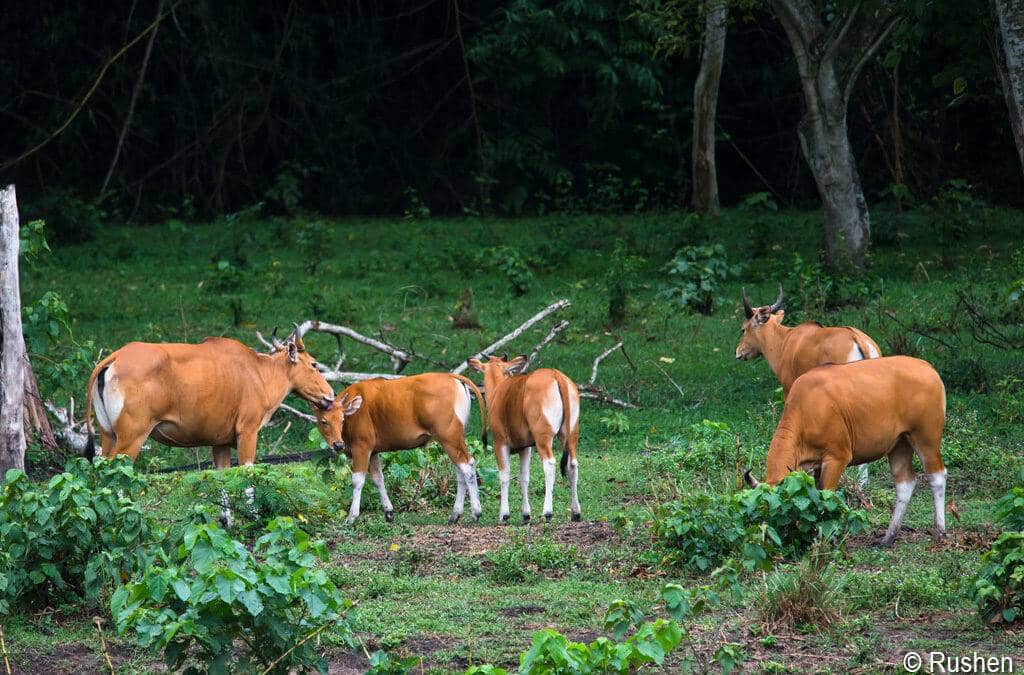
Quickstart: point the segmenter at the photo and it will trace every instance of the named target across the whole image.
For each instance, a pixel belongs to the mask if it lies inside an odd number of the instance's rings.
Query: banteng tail
[[[89,379],[87,386],[85,427],[87,436],[84,457],[91,461],[96,455],[92,422],[93,414],[93,396],[94,388],[97,389],[102,402],[105,373],[113,359],[113,353],[96,365]]]
[[[557,378],[557,384],[563,405],[562,425],[560,430],[556,430],[562,446],[562,455],[560,461],[560,471],[563,477],[567,476],[568,465],[570,458],[568,445],[567,441],[572,431],[572,412],[570,397],[569,383],[564,380],[568,379],[560,373],[561,376]]]
[[[480,411],[481,423],[481,439],[484,451],[487,451],[488,441],[488,437],[487,418],[484,400],[484,397],[474,382],[465,376],[454,374],[455,377],[470,389],[476,399]]]

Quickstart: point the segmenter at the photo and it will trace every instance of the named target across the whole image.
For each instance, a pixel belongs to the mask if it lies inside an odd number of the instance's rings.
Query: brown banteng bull
[[[808,322],[792,328],[781,325],[786,312],[782,309],[783,293],[781,284],[775,302],[768,306],[752,307],[744,289],[741,293],[746,318],[742,326],[742,337],[736,349],[736,359],[750,360],[762,355],[781,384],[785,401],[795,380],[810,369],[830,363],[839,364],[880,357],[880,351],[875,341],[858,329],[851,327],[825,327],[815,322]],[[868,479],[867,465],[861,465],[858,479],[862,486]]]
[[[317,422],[322,436],[336,451],[343,451],[351,458],[353,495],[347,521],[351,524],[360,513],[361,493],[368,470],[379,492],[386,521],[393,521],[393,507],[385,488],[379,453],[421,447],[432,439],[438,441],[456,467],[457,493],[449,523],[456,523],[463,512],[465,495],[469,492],[473,521],[478,520],[481,513],[475,463],[465,442],[465,428],[469,420],[472,396],[478,400],[482,426],[485,421],[484,403],[478,387],[466,377],[447,373],[427,373],[398,379],[375,378],[356,383],[345,389],[336,404],[328,410],[317,412]],[[486,448],[487,437],[485,425],[482,438]]]
[[[868,463],[887,456],[895,483],[897,499],[890,524],[880,543],[890,545],[895,538],[917,481],[912,462],[914,454],[919,456],[933,492],[935,536],[945,535],[944,509],[946,473],[940,451],[945,419],[945,390],[938,373],[925,361],[903,356],[894,356],[812,369],[794,382],[768,452],[766,482],[776,485],[792,470],[803,470],[817,474],[817,485],[824,489],[836,489],[845,466]],[[758,485],[747,470],[748,484]]]
[[[558,437],[562,446],[561,471],[569,480],[571,488],[571,517],[574,522],[581,519],[577,488],[578,476],[577,448],[579,435],[579,392],[574,382],[558,370],[540,369],[527,374],[516,374],[526,366],[526,356],[520,356],[512,360],[491,356],[485,364],[475,358],[469,360],[470,366],[484,373],[488,416],[501,485],[500,520],[505,523],[509,517],[508,493],[510,479],[509,454],[514,451],[519,453],[523,522],[529,522],[531,515],[528,493],[531,446],[536,446],[541,457],[545,480],[544,516],[547,521],[552,517],[552,494],[555,477],[555,463],[552,445],[554,438]]]
[[[89,437],[85,456],[95,455],[92,427],[93,412],[100,426],[102,455],[128,454],[134,460],[147,437],[174,447],[211,446],[217,468],[229,467],[232,447],[237,447],[240,466],[254,464],[258,432],[289,393],[295,392],[314,407],[329,409],[333,400],[333,391],[320,373],[298,334],[294,334],[283,343],[275,339],[275,350],[270,354],[260,354],[234,339],[210,337],[197,344],[131,342],[104,358],[95,368],[88,382],[86,424]]]

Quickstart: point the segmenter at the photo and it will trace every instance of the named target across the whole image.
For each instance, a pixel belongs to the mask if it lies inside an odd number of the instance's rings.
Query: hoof
[[[527,513],[523,513],[525,514],[522,514],[522,520],[524,524],[526,524],[530,523],[531,519],[531,514]]]
[[[544,518],[546,522],[550,522],[552,518],[553,514],[551,513],[544,513]]]
[[[386,522],[390,523],[393,522],[394,518],[394,511],[386,511],[385,510],[384,515]]]
[[[891,548],[895,540],[895,537],[892,538],[882,537],[873,542],[873,546],[877,548]]]
[[[500,521],[503,525],[508,523],[510,518],[509,514],[504,514],[500,516]]]
[[[581,513],[576,512],[571,514],[571,521],[574,522],[580,522],[582,519]]]
[[[472,519],[473,523],[477,523],[479,520],[482,514],[482,512],[477,512],[472,514]]]
[[[452,514],[451,514],[448,520],[448,524],[451,525],[455,524],[459,521],[461,514],[458,514],[454,513]]]

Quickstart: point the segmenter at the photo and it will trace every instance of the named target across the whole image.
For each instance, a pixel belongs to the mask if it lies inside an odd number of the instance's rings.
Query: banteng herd
[[[576,383],[555,368],[527,372],[527,358],[490,355],[487,360],[469,359],[469,366],[483,374],[483,391],[468,377],[449,373],[428,373],[394,379],[370,379],[351,385],[337,397],[306,348],[299,326],[286,340],[273,339],[270,354],[259,354],[236,340],[210,337],[197,344],[128,343],[99,362],[90,376],[87,395],[88,456],[93,456],[92,417],[98,422],[103,456],[125,454],[135,459],[147,437],[173,447],[211,446],[216,467],[229,467],[232,447],[237,449],[240,466],[255,463],[258,433],[290,392],[304,399],[313,408],[319,433],[333,449],[351,458],[352,498],[347,520],[351,524],[359,515],[362,491],[367,473],[378,490],[386,521],[394,517],[381,466],[380,453],[421,447],[432,440],[439,443],[455,467],[457,487],[450,523],[460,520],[467,494],[474,522],[482,515],[476,465],[465,438],[474,398],[479,406],[484,449],[490,432],[500,480],[500,522],[509,521],[510,455],[519,454],[522,521],[532,518],[528,493],[531,452],[536,447],[544,474],[543,518],[551,520],[556,469],[553,442],[557,438],[562,449],[560,471],[570,484],[570,519],[580,521],[578,448],[580,396]],[[814,475],[819,488],[835,489],[846,466],[860,466],[862,484],[869,463],[887,456],[898,497],[882,544],[893,543],[917,481],[912,458],[918,455],[934,496],[935,536],[945,535],[944,509],[946,474],[940,451],[945,419],[945,388],[936,371],[927,362],[903,356],[882,357],[875,341],[853,327],[825,327],[813,322],[790,328],[783,325],[782,287],[772,305],[753,307],[743,291],[744,320],[735,358],[746,360],[763,356],[781,384],[785,406],[768,451],[765,482],[777,485],[790,471],[803,470]],[[748,469],[745,479],[753,486],[759,484]]]

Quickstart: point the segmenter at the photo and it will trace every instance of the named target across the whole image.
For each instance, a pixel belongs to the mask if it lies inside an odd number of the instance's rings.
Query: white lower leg
[[[519,480],[522,500],[521,511],[524,520],[529,520],[531,516],[531,508],[529,498],[530,466],[532,455],[532,449],[528,447],[520,451],[520,473]]]
[[[507,446],[502,446],[498,448],[498,453],[500,460],[500,465],[504,465],[503,469],[499,467],[498,473],[500,485],[500,502],[499,519],[502,523],[508,520],[510,511],[509,502],[510,469],[509,458],[509,451]]]
[[[379,455],[372,455],[370,463],[370,473],[372,481],[378,490],[385,515],[390,519],[389,515],[394,511],[393,507],[386,490]]]
[[[571,512],[574,520],[578,519],[581,510],[578,498],[578,460],[574,458],[569,461],[568,470],[571,492]]]
[[[898,533],[909,502],[917,483],[916,479],[908,481],[896,483],[895,487],[896,491],[897,499],[889,526],[883,538],[883,543],[891,543],[895,538]]]
[[[556,460],[553,458],[546,459],[542,462],[545,484],[545,494],[543,506],[543,514],[546,519],[550,519],[552,515],[553,511],[552,497],[556,471]]]
[[[354,472],[352,475],[352,501],[347,519],[347,523],[351,524],[358,516],[360,512],[361,494],[365,480],[366,472]]]
[[[467,463],[459,465],[459,469],[462,471],[470,501],[471,509],[474,520],[479,519],[482,509],[480,504],[476,472],[476,464],[473,458]]]
[[[869,476],[869,465],[865,463],[858,466],[857,473],[857,482],[860,488],[864,488],[868,482]]]
[[[946,531],[945,524],[945,504],[946,470],[941,472],[933,473],[928,475],[929,483],[933,493],[935,514],[934,512],[934,517],[936,536],[944,536]]]
[[[458,465],[454,465],[454,470],[457,483],[456,495],[452,513],[449,519],[449,523],[456,523],[463,513],[466,490],[466,485],[464,475]]]

